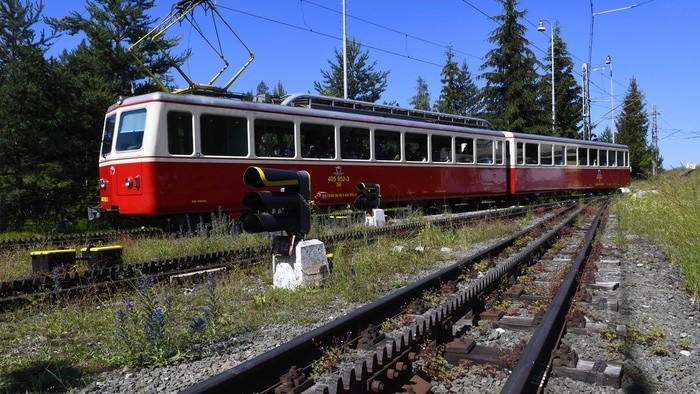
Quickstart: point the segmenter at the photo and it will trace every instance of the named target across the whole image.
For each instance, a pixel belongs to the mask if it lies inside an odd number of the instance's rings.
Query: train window
[[[452,162],[452,141],[451,137],[433,135],[431,137],[432,151],[432,155],[431,160],[434,162]]]
[[[549,144],[541,144],[540,149],[540,164],[545,165],[551,165],[553,164],[552,155],[553,146]]]
[[[493,141],[484,139],[477,139],[476,141],[477,163],[482,164],[493,164]]]
[[[400,133],[391,131],[381,130],[375,130],[374,139],[375,156],[377,160],[400,160],[401,156],[400,149]]]
[[[556,145],[554,147],[554,164],[557,165],[563,165],[565,164],[564,157],[564,146]]]
[[[521,165],[525,163],[525,153],[524,151],[525,143],[521,142],[517,142],[516,145],[516,164],[517,164]]]
[[[255,154],[260,157],[295,157],[294,138],[294,124],[291,122],[261,119],[256,119],[254,123],[255,147]]]
[[[368,160],[370,156],[370,148],[369,129],[350,127],[340,127],[341,148],[341,158],[346,159],[355,159]]]
[[[539,145],[531,143],[526,143],[524,148],[525,154],[525,164],[534,165],[539,164]]]
[[[247,156],[248,152],[247,118],[205,114],[200,117],[201,137],[201,154],[206,155],[233,156]]]
[[[585,166],[589,163],[588,162],[587,160],[588,156],[587,148],[578,148],[578,153],[579,165]]]
[[[423,162],[427,161],[427,135],[423,134],[405,133],[405,149],[406,161],[417,162]]]
[[[475,139],[471,138],[455,137],[456,159],[457,162],[468,163],[474,163],[474,140]]]
[[[617,151],[617,166],[625,166],[625,162],[624,159],[625,155],[623,151]]]
[[[608,151],[608,165],[611,166],[616,166],[616,151],[615,151],[612,150]]]
[[[300,130],[301,145],[302,147],[301,156],[305,158],[313,158],[330,159],[335,158],[335,130],[333,125],[326,125],[306,123],[301,123]]]
[[[167,139],[168,151],[170,154],[185,155],[191,155],[193,151],[192,114],[188,112],[170,111],[167,115]]]
[[[589,149],[589,158],[588,163],[590,166],[594,166],[598,165],[598,150],[596,149]]]
[[[495,141],[495,164],[503,164],[504,151],[503,147],[504,145],[504,141]]]
[[[577,165],[577,149],[574,147],[566,147],[566,161],[567,165],[573,166]]]
[[[116,151],[127,151],[141,149],[146,119],[146,109],[140,109],[138,110],[125,112],[121,114],[119,129],[117,137],[116,146]]]
[[[599,153],[599,163],[597,163],[601,166],[607,166],[607,159],[608,155],[607,150],[600,150]]]
[[[106,118],[104,128],[102,140],[101,154],[104,157],[110,153],[112,148],[112,143],[116,120],[116,115],[111,115]]]

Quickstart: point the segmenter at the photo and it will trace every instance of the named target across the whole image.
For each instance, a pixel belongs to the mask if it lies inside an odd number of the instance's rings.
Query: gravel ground
[[[627,246],[619,249],[613,241],[616,234],[616,218],[611,214],[606,230],[601,260],[620,261],[618,275],[600,267],[606,264],[599,264],[599,281],[619,279],[621,287],[611,292],[598,291],[595,295],[616,298],[619,304],[619,311],[608,310],[600,312],[600,321],[627,325],[629,346],[619,351],[608,352],[607,347],[608,342],[600,340],[600,335],[593,334],[587,335],[567,336],[580,358],[595,361],[621,362],[624,366],[622,388],[594,387],[567,379],[557,378],[549,380],[547,393],[700,393],[700,377],[695,370],[700,363],[700,312],[697,304],[684,290],[680,269],[669,262],[661,249],[648,239],[634,235],[625,235]],[[638,338],[650,338],[653,334],[663,334],[662,338],[645,342]]]
[[[693,372],[693,367],[700,364],[700,354],[697,350],[700,330],[700,314],[697,307],[684,291],[679,269],[669,263],[661,250],[647,239],[627,234],[627,245],[621,250],[613,241],[616,235],[616,218],[611,214],[605,233],[602,260],[619,260],[620,272],[611,274],[619,278],[620,287],[611,294],[593,294],[619,300],[619,311],[598,311],[593,318],[613,323],[624,324],[644,334],[663,332],[663,337],[656,341],[640,344],[635,343],[620,352],[613,352],[615,361],[608,351],[606,342],[597,334],[566,336],[581,359],[620,362],[625,366],[622,389],[592,386],[568,379],[554,377],[548,381],[547,393],[681,393],[700,392],[700,379]],[[174,393],[286,342],[306,332],[356,308],[361,305],[339,305],[332,316],[328,316],[328,309],[304,311],[311,316],[318,316],[318,323],[312,326],[284,325],[267,326],[258,331],[230,339],[205,349],[210,356],[200,360],[136,371],[127,369],[104,374],[101,380],[80,391],[82,393]],[[450,390],[440,385],[434,388],[435,393],[494,392],[503,384],[505,377],[487,377],[472,375],[454,382]],[[506,339],[506,343],[515,343],[519,334],[500,329],[488,334],[493,340]],[[436,265],[435,270],[439,269],[452,262],[443,262]],[[415,280],[424,273],[416,273]]]

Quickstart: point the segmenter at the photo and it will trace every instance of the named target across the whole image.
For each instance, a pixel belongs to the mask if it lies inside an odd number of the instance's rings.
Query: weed
[[[689,337],[682,337],[684,338],[680,338],[679,343],[680,347],[685,350],[689,350],[691,347],[691,341]]]
[[[116,313],[116,337],[123,355],[124,362],[131,366],[142,365],[161,364],[174,354],[174,347],[168,332],[168,312],[171,298],[166,295],[161,304],[158,300],[152,286],[153,282],[151,277],[144,276],[139,278],[138,291],[138,301],[127,301],[123,309],[119,309]]]
[[[212,271],[206,272],[206,298],[207,302],[202,311],[202,314],[196,316],[191,319],[190,327],[194,333],[201,333],[206,332],[210,338],[215,338],[218,332],[217,331],[218,321],[221,317],[222,311],[218,294],[216,288],[216,274]]]
[[[346,348],[347,338],[333,338],[333,344],[329,346],[325,346],[313,340],[312,341],[317,348],[322,352],[321,357],[314,360],[311,366],[311,375],[313,379],[318,379],[319,376],[337,366],[342,361],[343,353]]]
[[[448,362],[444,357],[444,346],[433,347],[429,344],[424,344],[422,347],[419,367],[418,372],[428,380],[436,382],[449,383],[450,373],[450,366]]]
[[[446,296],[437,289],[424,290],[422,297],[421,297],[425,303],[429,307],[436,307],[440,305],[446,301]]]

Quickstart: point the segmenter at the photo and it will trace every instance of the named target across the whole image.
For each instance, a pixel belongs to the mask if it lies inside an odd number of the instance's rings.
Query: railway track
[[[42,237],[32,237],[13,239],[0,240],[0,250],[27,249],[50,246],[56,248],[61,248],[69,245],[82,244],[86,245],[93,244],[100,244],[124,237],[140,238],[157,236],[162,234],[162,230],[155,228],[141,228],[121,231],[110,231],[81,234],[70,234]]]
[[[501,374],[512,370],[501,392],[536,392],[557,367],[570,367],[578,362],[574,353],[560,343],[568,325],[580,324],[580,315],[570,309],[606,206],[602,204],[596,212],[586,207],[560,209],[550,221],[539,223],[433,274],[272,350],[189,388],[186,393],[231,392],[325,392],[329,393],[382,392],[404,392],[427,393],[435,382],[426,381],[425,373],[416,373],[430,361],[441,358],[455,365],[476,364],[484,366],[481,370]],[[491,346],[477,335],[480,325],[518,328],[519,344],[507,349]],[[329,372],[313,377],[313,365],[326,356],[323,350],[339,345],[342,358]],[[606,376],[619,385],[620,376],[597,364],[585,372],[600,382]],[[475,266],[486,261],[491,267],[480,276],[474,276]],[[436,304],[426,301],[426,294],[438,294],[443,301]],[[511,299],[510,316],[504,312],[502,300]],[[533,277],[533,272],[539,272],[536,280],[522,280]]]
[[[140,277],[145,275],[152,277],[156,281],[167,279],[175,275],[185,275],[225,267],[253,263],[269,256],[270,246],[260,246],[247,248],[216,252],[124,265],[114,265],[73,272],[60,270],[22,279],[0,282],[0,309],[7,309],[41,297],[50,298],[76,295],[88,291],[93,291],[108,288],[126,287]],[[370,228],[363,231],[347,232],[320,238],[328,247],[335,243],[374,238],[388,235],[412,232],[422,228],[422,223],[409,223],[377,228]],[[525,214],[529,208],[523,207],[506,208],[452,215],[444,217],[439,215],[431,218],[432,223],[439,226],[452,226],[467,222],[486,219],[519,216]],[[546,205],[552,208],[560,204]],[[66,237],[62,242],[68,242]]]

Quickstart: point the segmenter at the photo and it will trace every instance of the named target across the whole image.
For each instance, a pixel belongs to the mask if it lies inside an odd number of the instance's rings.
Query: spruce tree
[[[47,220],[46,216],[63,202],[54,200],[63,190],[58,183],[65,174],[62,170],[61,161],[65,158],[59,157],[64,142],[54,115],[61,102],[55,100],[53,89],[56,78],[52,64],[44,58],[49,47],[48,37],[36,31],[43,5],[19,0],[5,0],[0,3],[0,81],[0,191],[0,231],[13,230],[21,231],[25,222],[32,218],[39,218]]]
[[[499,0],[503,6],[504,14],[494,18],[500,25],[488,36],[488,41],[497,46],[486,54],[486,60],[481,68],[485,85],[482,89],[484,109],[484,116],[498,129],[539,133],[545,132],[552,127],[547,127],[538,83],[540,79],[535,69],[538,62],[533,52],[528,47],[530,43],[525,37],[526,28],[518,20],[525,17],[526,11],[516,11],[517,0]]]
[[[76,58],[66,60],[81,62],[83,70],[98,77],[108,84],[109,91],[115,95],[132,95],[156,90],[156,86],[144,70],[127,51],[129,47],[150,31],[155,25],[155,20],[147,15],[147,11],[155,6],[155,0],[87,0],[84,12],[72,11],[65,17],[48,19],[49,24],[59,31],[71,34],[83,33],[86,37],[76,50],[68,55]],[[169,52],[169,57],[178,65],[182,64],[188,56],[187,52],[177,55],[170,52],[178,43],[179,38],[167,38],[161,37],[155,42],[146,42],[143,48],[139,48],[139,56],[152,73],[167,83],[173,79],[167,75],[172,66],[170,61],[163,55],[159,47]]]
[[[482,110],[481,93],[480,89],[476,85],[469,71],[466,61],[463,61],[461,67],[460,72],[462,76],[462,91],[463,89],[465,115],[474,116],[478,116]]]
[[[647,140],[649,125],[649,121],[644,104],[644,97],[642,93],[639,89],[635,77],[630,80],[629,86],[622,103],[622,108],[616,119],[615,123],[617,131],[615,141],[620,144],[627,145],[630,151],[630,163],[632,167],[632,176],[638,178],[647,176],[651,173],[653,156],[653,150]]]
[[[430,110],[430,94],[428,91],[428,86],[424,79],[420,76],[417,78],[416,95],[411,98],[410,104],[414,109],[423,110],[427,111]]]
[[[449,46],[446,55],[446,62],[441,72],[441,79],[442,87],[440,96],[434,107],[436,111],[458,115],[472,115],[479,111],[479,91],[474,83],[465,60],[460,67],[454,59],[454,52],[452,46]]]
[[[371,102],[377,101],[386,89],[389,71],[375,71],[377,63],[369,61],[369,51],[361,52],[361,43],[354,37],[347,42],[347,98],[357,100]],[[343,50],[335,50],[335,62],[328,60],[329,70],[321,70],[323,82],[314,81],[314,86],[317,92],[322,95],[336,97],[344,97]]]
[[[278,81],[272,93],[272,96],[277,97],[282,97],[287,95],[287,93],[281,81]]]
[[[259,96],[266,96],[270,95],[269,88],[265,82],[263,81],[262,81],[257,85],[256,90],[256,95]]]
[[[454,52],[452,46],[449,46],[446,55],[446,61],[441,72],[441,80],[442,86],[440,96],[434,105],[434,109],[438,112],[461,115],[465,109],[462,108],[463,94],[461,90],[462,80],[458,63],[454,59]]]

